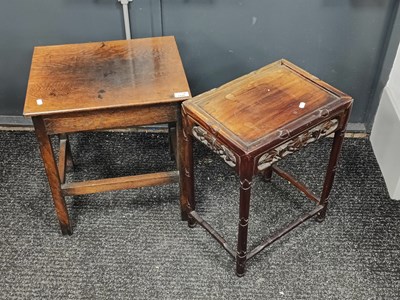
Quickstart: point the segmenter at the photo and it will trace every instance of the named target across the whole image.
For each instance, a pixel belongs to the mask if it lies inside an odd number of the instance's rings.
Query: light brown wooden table
[[[140,39],[35,47],[33,55],[24,110],[24,115],[32,118],[60,226],[63,234],[73,234],[64,196],[69,196],[172,183],[179,181],[179,171],[157,173],[81,182],[65,183],[65,171],[73,165],[67,133],[166,123],[177,125],[177,138],[172,140],[180,144],[181,126],[180,112],[181,102],[191,97],[188,84],[174,36]],[[60,151],[58,165],[56,162],[49,135],[60,135]],[[179,165],[179,155],[176,159]]]
[[[191,227],[197,223],[206,229],[236,260],[236,272],[239,277],[244,275],[246,262],[275,241],[311,217],[316,216],[320,222],[325,218],[329,195],[333,182],[339,154],[352,105],[352,98],[289,62],[285,60],[280,60],[226,84],[218,88],[197,96],[183,103],[184,161],[182,168],[184,202]],[[240,195],[237,252],[228,246],[227,241],[198,214],[195,209],[193,160],[192,143],[194,137],[216,153],[230,166],[235,170],[240,179]],[[247,240],[249,220],[250,196],[254,175],[261,174],[266,181],[270,181],[273,172],[291,183],[317,205],[312,211],[303,215],[274,234],[249,252],[247,250]],[[319,197],[289,174],[278,167],[277,163],[289,155],[326,136],[334,132],[333,144],[321,196]]]

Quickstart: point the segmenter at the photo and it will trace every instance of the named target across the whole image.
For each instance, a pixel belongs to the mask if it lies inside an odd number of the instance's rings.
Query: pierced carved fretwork
[[[258,165],[257,167],[259,171],[264,170],[269,167],[274,163],[280,160],[284,157],[292,153],[321,138],[330,134],[336,130],[339,123],[338,119],[333,119],[316,126],[294,138],[275,148],[262,155],[258,161]]]
[[[236,156],[225,146],[219,143],[214,136],[207,132],[206,130],[199,126],[194,126],[192,129],[193,136],[208,147],[214,152],[224,159],[224,160],[229,166],[234,167],[236,166]]]

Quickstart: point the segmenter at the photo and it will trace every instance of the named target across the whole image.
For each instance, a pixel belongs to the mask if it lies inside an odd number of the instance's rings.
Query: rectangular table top
[[[171,36],[161,37],[62,45],[35,47],[33,55],[24,109],[24,116],[31,116],[73,112],[163,103],[179,102],[190,98],[190,91],[176,43],[175,38]]]
[[[218,88],[202,94],[184,102],[183,106],[188,114],[197,121],[202,122],[230,142],[238,144],[243,151],[248,151],[263,145],[263,139],[272,134],[278,136],[283,128],[287,128],[286,132],[290,132],[291,125],[297,122],[297,126],[301,126],[310,120],[310,114],[315,114],[314,119],[326,116],[335,108],[348,105],[352,101],[351,97],[343,93],[296,66],[285,60],[281,60],[230,82]]]

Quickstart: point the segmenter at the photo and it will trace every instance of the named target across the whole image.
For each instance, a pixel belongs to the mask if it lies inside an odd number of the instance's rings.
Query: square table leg
[[[63,193],[61,187],[60,177],[55,159],[53,150],[50,139],[46,131],[46,128],[42,117],[33,117],[32,120],[34,125],[35,131],[39,144],[41,156],[43,161],[46,173],[49,183],[55,208],[56,212],[60,225],[61,230],[63,235],[72,235],[72,230],[70,220]]]
[[[64,147],[65,147],[66,170],[68,171],[72,171],[74,167],[73,158],[70,144],[68,135],[66,134],[61,134],[59,135],[60,143],[60,153],[61,151],[61,146]]]

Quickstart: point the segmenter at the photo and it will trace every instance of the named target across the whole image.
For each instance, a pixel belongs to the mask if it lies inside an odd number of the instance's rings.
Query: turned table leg
[[[323,205],[323,209],[318,213],[316,220],[321,223],[325,218],[327,210],[329,195],[331,191],[333,184],[335,174],[337,169],[337,165],[339,156],[342,146],[345,134],[347,122],[350,114],[350,109],[348,109],[344,118],[346,120],[342,124],[342,128],[336,131],[335,133],[326,174],[322,192],[319,204]]]
[[[248,225],[249,217],[250,199],[252,180],[253,171],[252,167],[253,165],[251,159],[245,159],[241,162],[240,169],[240,204],[239,213],[238,236],[237,252],[236,261],[236,274],[240,277],[244,275],[245,271],[245,266],[247,258],[247,247]]]
[[[72,235],[72,230],[69,218],[68,212],[63,194],[61,188],[61,184],[58,170],[57,165],[55,161],[54,154],[50,139],[46,131],[45,125],[41,117],[33,117],[32,119],[34,126],[36,135],[39,143],[40,151],[49,183],[55,208],[56,212],[60,225],[61,230],[63,235]]]
[[[179,167],[181,184],[181,197],[180,195],[182,218],[184,220],[188,220],[188,225],[191,227],[195,226],[196,222],[189,214],[191,211],[195,210],[194,187],[193,155],[193,144],[192,137],[188,131],[187,122],[185,118],[184,112],[182,109],[182,118],[178,118],[177,126],[178,142],[178,149],[180,165]]]

